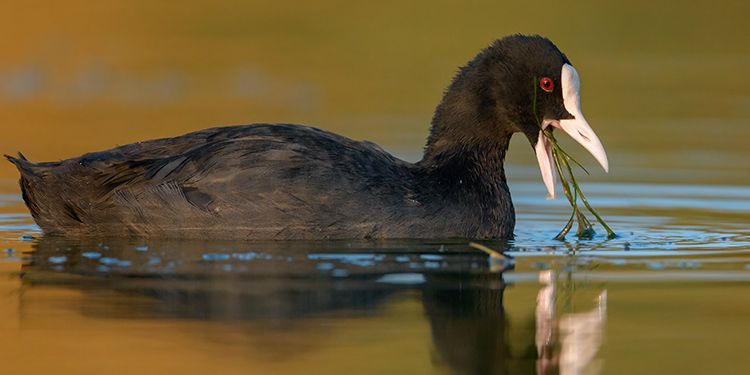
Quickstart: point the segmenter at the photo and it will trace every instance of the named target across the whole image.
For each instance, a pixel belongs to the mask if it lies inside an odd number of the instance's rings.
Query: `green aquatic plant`
[[[609,227],[603,219],[589,203],[579,185],[572,168],[571,162],[577,165],[587,174],[590,174],[583,166],[560,147],[552,131],[553,127],[549,126],[542,129],[541,133],[548,140],[551,145],[551,152],[554,164],[562,186],[563,192],[571,206],[573,210],[568,221],[562,229],[554,238],[558,240],[563,240],[572,228],[575,221],[578,225],[576,236],[580,239],[591,239],[595,234],[592,222],[586,217],[585,213],[578,204],[579,198],[586,209],[590,212],[607,232],[607,238],[611,239],[617,237],[616,233]],[[532,103],[533,107],[533,112],[538,124],[542,127],[542,123],[537,111],[538,78],[535,77],[533,82],[534,94]]]

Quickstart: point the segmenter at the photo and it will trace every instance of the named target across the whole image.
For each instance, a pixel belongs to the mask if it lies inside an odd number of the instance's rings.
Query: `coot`
[[[434,238],[507,238],[513,235],[515,217],[503,165],[511,136],[517,132],[523,133],[534,148],[548,192],[553,195],[554,166],[549,143],[540,131],[548,126],[559,128],[587,148],[606,170],[608,166],[605,151],[580,111],[578,74],[564,54],[548,39],[538,36],[513,35],[495,41],[459,70],[435,111],[422,161],[413,164],[396,158],[373,143],[353,140],[319,129],[291,124],[259,124],[213,128],[175,137],[135,143],[58,162],[31,163],[20,154],[17,158],[6,156],[20,171],[23,198],[38,225],[49,235],[126,236],[253,239]]]

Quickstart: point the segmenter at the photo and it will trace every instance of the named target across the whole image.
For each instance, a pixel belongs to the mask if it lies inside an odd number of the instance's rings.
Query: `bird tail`
[[[8,160],[16,166],[20,173],[20,186],[23,199],[35,221],[46,234],[61,233],[80,228],[83,223],[82,217],[86,211],[81,208],[75,193],[80,189],[80,180],[70,174],[70,170],[65,168],[63,163],[33,163],[26,159],[20,152],[17,157],[5,155]]]
[[[20,180],[19,182],[23,199],[35,220],[39,223],[39,215],[41,208],[39,200],[37,196],[38,189],[43,188],[44,184],[42,180],[43,178],[38,167],[27,159],[23,154],[19,152],[16,157],[8,155],[4,155],[7,160],[14,164],[20,173]]]
[[[32,173],[33,175],[33,171],[31,168],[32,163],[28,161],[28,160],[23,154],[19,152],[16,157],[5,154],[4,157],[18,168],[18,169],[22,174],[27,173]]]

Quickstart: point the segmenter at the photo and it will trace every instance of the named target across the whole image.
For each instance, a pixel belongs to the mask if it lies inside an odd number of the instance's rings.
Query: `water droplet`
[[[423,254],[419,256],[421,257],[420,258],[424,260],[429,260],[433,261],[442,260],[444,256],[432,254]]]
[[[60,264],[66,262],[67,258],[67,256],[52,256],[48,258],[48,260],[49,262],[55,264]]]
[[[99,262],[106,265],[111,265],[119,263],[120,261],[119,259],[108,257],[104,257],[100,259],[99,258]]]
[[[651,261],[653,262],[649,262],[646,264],[649,269],[656,270],[661,270],[665,267],[663,263],[659,262]]]
[[[424,262],[424,266],[427,268],[434,269],[440,268],[440,264],[439,262],[429,261],[428,262]]]
[[[249,252],[247,253],[235,253],[231,254],[232,258],[244,261],[251,261],[257,258],[257,253],[253,252]]]
[[[679,268],[696,269],[701,267],[700,263],[696,261],[683,260],[678,263]]]
[[[321,270],[325,271],[330,270],[334,268],[334,265],[326,262],[327,263],[320,263],[316,265],[317,270]]]
[[[386,274],[379,278],[376,282],[382,283],[393,284],[415,285],[425,283],[425,279],[424,275],[417,273],[402,273],[400,274]]]
[[[348,276],[349,272],[343,269],[336,269],[332,271],[332,276],[335,277],[344,277]]]
[[[231,259],[229,254],[211,253],[207,253],[209,254],[204,254],[202,255],[202,259],[206,261],[223,261]]]

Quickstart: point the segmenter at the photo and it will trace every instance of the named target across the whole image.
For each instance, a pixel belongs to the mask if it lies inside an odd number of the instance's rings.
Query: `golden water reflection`
[[[504,306],[505,284],[502,273],[488,272],[491,265],[483,253],[459,254],[460,245],[450,245],[442,254],[412,250],[404,255],[397,246],[378,254],[325,252],[327,245],[300,258],[300,252],[285,252],[266,244],[253,251],[230,250],[230,243],[214,244],[225,252],[204,252],[210,243],[187,243],[169,250],[167,244],[149,244],[148,250],[128,242],[108,241],[104,244],[44,238],[34,244],[34,252],[20,270],[21,277],[4,284],[8,291],[2,321],[14,323],[3,328],[34,350],[17,352],[13,347],[2,348],[18,356],[7,370],[67,373],[86,372],[105,365],[120,374],[140,367],[158,371],[202,372],[213,366],[230,371],[295,373],[311,366],[315,373],[375,373],[412,371],[425,374],[442,369],[453,373],[486,374],[533,373],[537,365],[533,331],[510,320]],[[22,358],[41,354],[46,361],[31,364]],[[336,270],[351,269],[346,277],[337,276]],[[388,361],[373,361],[373,356],[384,358]],[[137,358],[136,364],[126,358]]]
[[[496,273],[485,253],[471,251],[465,243],[363,243],[236,244],[203,242],[77,241],[45,238],[20,243],[0,261],[0,317],[2,370],[20,373],[86,373],[106,370],[110,373],[202,373],[220,370],[226,373],[403,373],[518,374],[664,372],[697,373],[706,366],[723,373],[743,367],[741,345],[750,299],[744,298],[750,273],[726,268],[747,261],[741,250],[695,257],[695,264],[666,259],[602,258],[594,262],[588,253],[563,257],[516,254],[515,265]],[[705,362],[705,366],[693,367],[684,358],[691,355]],[[652,264],[668,268],[659,272]],[[487,244],[502,249],[502,243]]]

